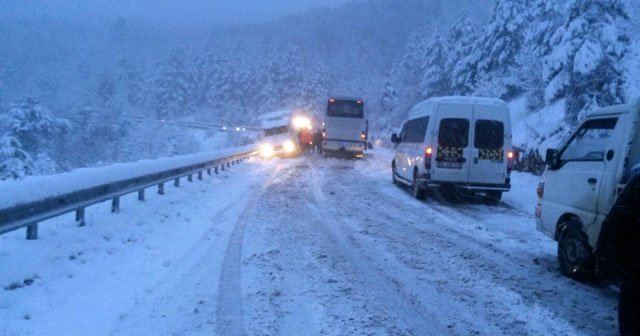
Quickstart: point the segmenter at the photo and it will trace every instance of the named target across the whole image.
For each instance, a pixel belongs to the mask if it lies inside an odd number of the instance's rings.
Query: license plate
[[[455,169],[462,169],[463,165],[463,163],[461,162],[450,162],[442,161],[437,163],[438,168]]]

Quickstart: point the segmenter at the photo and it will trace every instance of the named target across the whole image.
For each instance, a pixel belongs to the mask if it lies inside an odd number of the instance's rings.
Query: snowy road
[[[105,206],[91,208],[90,227],[77,228],[68,224],[70,218],[60,218],[41,226],[43,239],[34,243],[22,240],[22,233],[0,236],[0,312],[0,335],[336,335],[359,334],[430,335],[610,335],[616,334],[616,294],[592,285],[573,282],[559,275],[555,257],[555,243],[536,231],[532,213],[535,177],[517,174],[514,178],[514,188],[497,207],[473,204],[454,205],[415,200],[406,191],[391,184],[388,166],[391,151],[376,150],[363,160],[343,160],[314,157],[266,162],[255,161],[200,184],[189,184],[142,204],[128,205],[123,199],[123,214],[109,215]]]

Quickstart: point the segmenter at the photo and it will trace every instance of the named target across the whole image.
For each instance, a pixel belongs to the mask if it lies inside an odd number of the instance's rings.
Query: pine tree
[[[26,97],[13,104],[9,111],[8,115],[5,119],[10,131],[9,134],[17,139],[25,151],[34,155],[41,152],[48,152],[54,139],[70,129],[71,124],[67,119],[55,118],[50,110],[33,97]]]
[[[169,57],[162,66],[161,74],[155,81],[155,86],[152,92],[152,107],[158,116],[164,118],[188,114],[194,107],[193,93],[195,92],[193,79],[188,71],[186,54],[183,49],[177,48],[172,51]]]
[[[551,38],[554,32],[563,24],[562,9],[562,3],[556,1],[542,0],[532,0],[531,7],[530,23],[525,30],[525,42],[523,47],[516,59],[518,71],[516,75],[523,88],[526,93],[527,105],[529,111],[535,111],[543,107],[546,103],[544,96],[544,90],[546,86],[541,70],[543,66],[543,58],[550,54],[553,48]]]
[[[466,12],[462,12],[459,18],[450,31],[448,38],[450,42],[452,51],[448,62],[445,67],[451,79],[451,86],[452,94],[461,95],[470,95],[475,89],[475,77],[477,70],[477,65],[478,59],[473,56],[474,47],[477,43],[478,35],[474,26],[470,18]]]
[[[451,95],[451,86],[450,73],[446,67],[451,57],[450,47],[440,30],[436,28],[430,41],[426,47],[426,57],[424,58],[422,67],[424,71],[423,77],[420,86],[423,96],[427,98],[437,96]]]
[[[142,73],[136,65],[130,62],[126,57],[122,57],[118,62],[117,71],[117,86],[124,89],[116,94],[125,96],[119,99],[125,101],[132,107],[142,107],[144,100],[144,81]]]
[[[115,84],[107,74],[101,74],[101,75],[98,81],[97,89],[96,93],[100,101],[101,107],[110,107],[116,93],[116,89]]]
[[[622,102],[624,98],[623,89],[625,75],[622,66],[630,44],[630,39],[624,32],[629,23],[629,16],[623,3],[619,0],[602,1],[598,0],[572,0],[567,7],[566,19],[563,25],[555,31],[551,39],[553,47],[551,54],[544,58],[544,77],[549,83],[545,91],[545,98],[549,103],[562,98],[567,98],[565,120],[570,123],[575,123],[580,113],[591,109],[596,105],[609,105]]]
[[[21,179],[28,175],[31,175],[33,171],[33,163],[30,156],[23,150],[19,140],[13,136],[5,135],[0,140],[0,180],[15,179]]]
[[[478,47],[481,53],[477,63],[478,71],[476,94],[496,96],[505,99],[512,99],[523,91],[518,81],[513,75],[517,70],[516,55],[521,51],[524,41],[524,32],[528,21],[527,0],[495,0],[491,18],[480,39]]]

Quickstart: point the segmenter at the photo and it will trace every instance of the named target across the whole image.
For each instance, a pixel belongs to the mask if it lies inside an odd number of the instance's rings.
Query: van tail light
[[[325,139],[326,139],[326,129],[323,129],[322,132],[322,138]]]
[[[507,160],[508,158],[507,165],[507,173],[509,174],[512,172],[514,164],[515,155],[513,151],[508,151],[507,154]]]
[[[364,131],[362,131],[361,134],[361,136],[360,136],[363,141],[366,137],[366,135]]]
[[[424,161],[425,165],[425,169],[429,170],[430,168],[431,170],[432,152],[432,146],[431,148],[430,146],[425,148]]]

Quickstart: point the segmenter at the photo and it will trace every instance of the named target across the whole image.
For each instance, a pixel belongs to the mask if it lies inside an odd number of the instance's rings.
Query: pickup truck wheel
[[[412,190],[412,194],[416,199],[423,200],[425,197],[425,191],[420,185],[418,178],[419,177],[417,171],[414,171],[413,177]]]
[[[392,163],[391,169],[392,171],[392,180],[393,184],[398,185],[399,185],[399,182],[397,178],[396,165],[394,160]]]
[[[582,281],[586,280],[593,275],[594,265],[594,257],[586,235],[581,229],[581,225],[578,221],[572,220],[566,223],[558,241],[558,258],[560,267],[562,274],[575,280]]]

